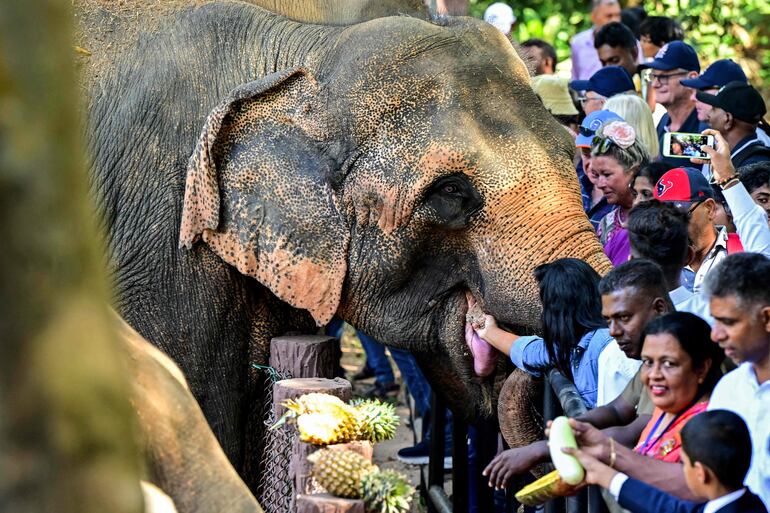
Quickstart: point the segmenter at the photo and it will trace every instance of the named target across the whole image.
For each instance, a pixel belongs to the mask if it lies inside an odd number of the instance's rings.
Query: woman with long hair
[[[543,336],[520,336],[500,328],[491,315],[485,315],[483,327],[474,324],[476,334],[500,351],[508,355],[516,366],[529,373],[538,376],[541,371],[554,366],[573,382],[587,407],[592,408],[596,405],[598,382],[598,356],[611,340],[607,326],[601,314],[601,300],[598,290],[599,276],[593,268],[581,260],[566,258],[538,266],[533,273],[538,284],[543,311],[541,320]]]

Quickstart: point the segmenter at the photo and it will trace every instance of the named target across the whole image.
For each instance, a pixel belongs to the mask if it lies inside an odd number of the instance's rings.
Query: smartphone
[[[701,150],[701,146],[706,145],[714,148],[714,136],[695,133],[688,133],[670,132],[664,134],[662,153],[665,157],[684,158],[697,158],[706,160],[710,159],[709,155]]]

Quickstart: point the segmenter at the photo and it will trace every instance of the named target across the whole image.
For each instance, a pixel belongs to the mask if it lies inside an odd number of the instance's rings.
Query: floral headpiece
[[[636,134],[635,130],[631,125],[624,121],[613,121],[603,126],[601,134],[597,134],[592,144],[598,148],[598,153],[602,154],[606,152],[613,143],[622,149],[627,149],[633,145],[636,140]]]

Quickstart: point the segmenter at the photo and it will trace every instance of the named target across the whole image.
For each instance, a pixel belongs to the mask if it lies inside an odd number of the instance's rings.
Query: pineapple
[[[355,407],[357,412],[358,426],[356,440],[367,440],[374,443],[393,438],[399,423],[399,418],[396,413],[394,405],[390,403],[384,403],[377,400],[355,400],[350,404]]]
[[[364,476],[361,484],[362,496],[368,513],[402,513],[409,510],[414,488],[409,484],[404,476],[392,470],[386,470],[382,472],[374,472]]]
[[[332,495],[345,498],[361,498],[360,485],[365,476],[378,471],[378,467],[369,462],[366,458],[350,450],[337,450],[321,449],[307,457],[313,464],[312,475],[321,486]]]
[[[393,437],[399,422],[394,405],[374,400],[356,401],[351,404],[347,404],[335,396],[319,393],[310,393],[293,400],[287,400],[282,404],[289,410],[272,428],[276,428],[290,420],[295,421],[302,441],[320,445],[336,444],[359,440],[378,442]]]
[[[341,450],[321,449],[307,457],[313,464],[312,476],[329,493],[336,496],[346,498],[363,499],[367,513],[405,513],[409,508],[414,489],[403,476],[394,471],[388,470],[381,472],[377,467],[355,452],[345,449]]]
[[[295,400],[287,400],[282,404],[289,410],[272,428],[276,428],[291,419],[296,419],[297,427],[302,441],[320,445],[344,443],[355,439],[358,428],[358,421],[356,409],[334,396],[318,393],[311,393],[302,396]]]

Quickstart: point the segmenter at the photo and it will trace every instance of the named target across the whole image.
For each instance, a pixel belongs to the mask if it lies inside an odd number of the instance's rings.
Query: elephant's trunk
[[[607,273],[611,266],[582,208],[577,181],[573,170],[568,167],[566,171],[544,172],[524,188],[520,185],[502,190],[487,201],[494,203],[476,233],[475,243],[481,272],[481,281],[478,292],[483,299],[484,309],[500,320],[512,325],[529,329],[537,328],[532,321],[540,318],[539,294],[532,271],[539,265],[561,258],[570,257],[585,260],[601,274]]]

